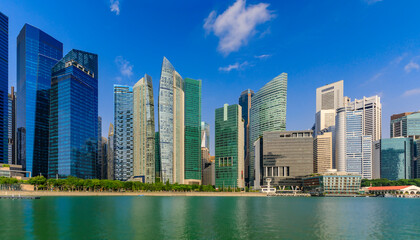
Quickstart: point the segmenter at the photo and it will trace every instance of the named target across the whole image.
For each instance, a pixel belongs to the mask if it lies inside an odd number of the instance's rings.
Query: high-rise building
[[[253,146],[254,142],[266,131],[284,131],[286,127],[287,92],[287,73],[282,73],[263,86],[252,98],[252,105],[250,113],[250,123],[249,146]],[[250,147],[250,152],[249,183],[253,184],[254,178],[254,148]]]
[[[261,186],[264,173],[263,170],[264,170],[263,163],[263,138],[261,137],[255,141],[253,145],[254,151],[254,159],[255,175],[255,179],[253,185],[254,189],[258,190],[261,189]]]
[[[8,139],[9,137],[8,144],[9,142],[8,151],[8,163],[10,164],[17,165],[21,165],[17,163],[17,152],[16,147],[17,149],[16,138],[16,94],[14,90],[14,89],[13,85],[11,88],[11,92],[8,96]]]
[[[390,180],[409,179],[412,177],[412,165],[414,154],[414,148],[413,139],[407,138],[398,137],[398,138],[385,139],[381,139],[380,142],[381,147],[380,174],[381,178],[385,178]]]
[[[363,113],[363,135],[372,136],[372,141],[376,141],[381,139],[381,133],[382,121],[381,123],[382,109],[381,104],[379,96],[374,96],[370,97],[364,97],[360,100],[356,99],[353,101],[345,104],[353,110],[362,111]]]
[[[131,86],[114,85],[114,176],[116,180],[125,181],[134,176],[133,169],[134,146],[133,135],[133,90]]]
[[[210,126],[209,124],[205,122],[201,122],[201,147],[204,147],[210,150]]]
[[[249,163],[250,155],[249,157],[250,145],[249,136],[250,111],[251,109],[251,99],[254,94],[254,90],[248,89],[244,91],[240,94],[239,100],[239,104],[242,108],[242,117],[244,121],[244,142],[245,168],[245,182],[247,183],[249,182],[248,177],[249,179]]]
[[[107,138],[103,137],[102,136],[101,143],[101,155],[102,153],[101,160],[102,160],[100,168],[101,172],[100,173],[100,179],[108,179],[108,149],[109,147]]]
[[[225,104],[224,107],[215,110],[215,184],[217,188],[235,187],[243,188],[245,187],[244,176],[244,123],[242,120],[242,109],[240,105],[231,105]]]
[[[342,80],[320,87],[316,89],[316,111],[315,136],[325,129],[335,126],[335,121],[336,109],[344,106],[343,99],[343,80]]]
[[[102,117],[100,116],[98,116],[98,143],[97,158],[95,166],[96,172],[96,178],[101,179],[103,179],[103,171],[102,167],[104,166],[103,162],[102,143]]]
[[[96,178],[96,164],[98,152],[98,55],[95,54],[73,49],[52,68],[50,108],[50,140],[49,153],[48,176],[51,178],[59,177],[64,178],[71,176],[88,179]]]
[[[52,68],[63,56],[63,44],[39,29],[26,23],[18,35],[17,42],[17,116],[18,160],[26,171],[32,172],[32,176],[41,175],[47,176],[48,172],[49,145],[50,103],[51,76]]]
[[[111,122],[110,124],[108,134],[108,140],[107,159],[107,179],[112,180],[116,179],[115,178],[114,163],[114,151],[115,147],[114,142],[114,126]]]
[[[8,152],[9,148],[8,125],[8,17],[0,12],[0,163],[9,163]]]
[[[185,171],[184,184],[201,184],[202,172],[201,149],[201,84],[201,80],[197,80],[186,78],[184,80],[185,106],[185,161],[184,159],[185,167]]]
[[[390,129],[390,136],[391,138],[398,137],[409,137],[415,139],[420,139],[420,112],[405,112],[407,113],[395,114],[391,116]]]
[[[348,107],[344,107],[337,110],[335,133],[336,135],[336,164],[338,172],[348,172],[361,174],[363,178],[372,179],[372,136],[363,135],[364,117],[363,111],[359,110],[354,111]]]
[[[179,73],[177,73],[171,63],[164,56],[162,67],[159,90],[158,109],[160,141],[161,175],[161,181],[165,182],[174,183],[176,182],[182,184],[184,183],[184,143],[185,137],[184,120],[185,116],[184,109],[185,106],[184,101],[184,82]]]
[[[159,132],[155,132],[155,175],[156,181],[161,181],[160,172],[161,174],[161,168],[160,149],[160,143]]]
[[[147,74],[137,82],[133,87],[134,101],[134,119],[133,123],[134,127],[133,133],[134,133],[134,177],[142,178],[143,182],[150,183],[155,183],[155,132],[154,109],[153,87],[152,82],[152,78]]]
[[[379,179],[381,178],[380,173],[381,152],[381,140],[376,140],[378,141],[374,141],[372,145],[372,179]]]
[[[326,132],[321,135],[317,135],[314,139],[314,173],[323,173],[327,171],[328,169],[332,169],[332,133],[330,132]]]

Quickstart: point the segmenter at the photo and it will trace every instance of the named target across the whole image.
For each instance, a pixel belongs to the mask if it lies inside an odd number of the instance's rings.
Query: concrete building
[[[390,129],[390,136],[391,138],[398,137],[409,137],[415,140],[420,139],[420,112],[405,112],[407,113],[395,114],[391,116]]]
[[[354,173],[338,172],[334,170],[329,170],[323,173],[319,174],[315,176],[310,176],[303,178],[303,187],[305,192],[308,192],[315,196],[336,195],[354,195],[358,193],[361,185],[361,175]]]
[[[17,133],[16,126],[16,94],[14,90],[14,89],[13,85],[11,88],[11,92],[8,96],[8,164],[11,164],[18,165],[17,158],[17,144],[16,131]]]
[[[305,130],[303,131],[278,131],[264,132],[263,137],[263,185],[266,185],[266,179],[270,177],[272,186],[279,186],[284,179],[305,176],[313,173],[313,130]]]
[[[343,101],[343,85],[344,81],[340,79],[340,81],[325,85],[316,89],[316,109],[315,132],[314,136],[322,132],[324,129],[328,129],[335,126],[335,121],[336,109],[344,106]]]
[[[420,195],[420,187],[412,185],[406,185],[404,186],[384,186],[370,187],[368,188],[369,192],[370,192],[377,195],[393,194],[396,195],[405,195],[403,194],[410,195]]]
[[[145,74],[146,75],[136,83],[133,88],[133,108],[134,106],[133,115],[133,142],[134,146],[133,161],[133,177],[138,178],[147,183],[155,183],[155,137],[154,104],[152,79],[149,75]]]
[[[372,179],[380,179],[381,177],[380,170],[381,172],[381,165],[380,167],[381,161],[381,140],[376,140],[378,141],[374,141],[372,145]]]
[[[202,164],[202,185],[215,185],[215,166],[214,162],[211,162],[210,159],[210,154],[208,148],[204,147],[201,148]]]
[[[236,104],[232,105],[225,104],[224,107],[215,110],[215,187],[220,188],[230,187],[237,188],[235,187],[243,188],[245,187],[244,176],[244,123],[242,120],[242,107]]]
[[[108,140],[107,159],[107,179],[112,180],[116,179],[115,178],[114,163],[114,151],[115,147],[114,142],[114,126],[111,122],[110,124],[108,134]]]
[[[372,141],[376,141],[381,139],[382,120],[382,108],[380,100],[380,97],[376,95],[371,97],[363,97],[363,99],[356,99],[351,102],[345,104],[349,107],[355,111],[363,111],[363,130],[362,134],[368,136],[372,136]]]
[[[263,164],[263,138],[261,137],[255,141],[253,145],[254,151],[254,162],[255,174],[255,178],[253,186],[254,189],[257,190],[261,189],[262,182],[264,173],[263,170],[264,169]]]
[[[249,172],[250,150],[251,144],[250,146],[249,136],[250,132],[249,131],[250,121],[251,99],[254,94],[254,90],[248,89],[241,93],[238,103],[242,108],[242,117],[244,121],[244,140],[245,166],[245,182],[248,183],[249,181]]]
[[[251,99],[252,105],[250,113],[250,126],[249,130],[250,132],[249,141],[250,150],[249,183],[253,184],[255,179],[254,159],[253,144],[266,131],[282,131],[286,130],[286,121],[287,99],[287,85],[288,77],[287,73],[282,73],[263,86]]]
[[[314,173],[321,173],[327,171],[328,169],[332,169],[332,160],[333,162],[332,153],[332,133],[330,132],[326,132],[321,135],[317,135],[314,139]]]

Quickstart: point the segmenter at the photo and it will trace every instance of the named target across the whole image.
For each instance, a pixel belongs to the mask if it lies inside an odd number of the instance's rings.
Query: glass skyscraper
[[[51,91],[50,132],[49,165],[48,170],[49,178],[65,178],[69,176],[74,176],[80,178],[91,179],[96,178],[96,165],[98,150],[98,55],[73,49],[52,68]]]
[[[125,181],[134,176],[133,169],[134,148],[133,133],[133,90],[131,86],[114,85],[114,174],[116,180]]]
[[[250,159],[249,153],[250,149],[249,140],[249,127],[250,117],[251,103],[251,99],[254,95],[254,91],[250,89],[246,89],[248,90],[243,91],[240,96],[239,99],[239,104],[242,108],[242,117],[244,121],[244,142],[245,164],[245,181],[248,182],[249,180],[249,157]]]
[[[160,182],[160,175],[161,169],[160,164],[161,166],[160,151],[160,143],[159,132],[155,132],[155,178],[159,180]]]
[[[389,139],[381,139],[380,142],[381,146],[380,169],[380,177],[385,178],[390,180],[409,179],[411,178],[412,168],[412,162],[414,155],[414,149],[413,140],[410,138],[393,138]]]
[[[215,184],[217,188],[233,187],[234,188],[238,187],[243,188],[244,186],[244,141],[243,142],[244,134],[244,123],[242,120],[242,109],[238,104],[232,105],[225,104],[224,107],[215,110]]]
[[[185,104],[185,179],[186,183],[195,183],[199,184],[201,181],[201,170],[202,172],[201,163],[201,80],[197,80],[186,78],[184,80]]]
[[[16,152],[16,146],[17,148],[16,141],[16,96],[13,85],[11,88],[11,92],[8,96],[8,139],[9,137],[8,162],[10,164],[18,164],[16,160]]]
[[[209,124],[205,122],[201,122],[201,147],[207,148],[210,152],[210,126]]]
[[[252,98],[252,105],[250,113],[250,130],[249,146],[253,146],[255,141],[266,131],[284,131],[286,127],[287,92],[287,73],[282,73],[262,87]],[[250,147],[250,153],[249,182],[254,183],[254,151],[253,147]]]
[[[182,78],[175,70],[171,63],[164,57],[162,67],[159,90],[158,108],[160,143],[161,173],[161,181],[164,182],[174,183],[176,182],[181,184],[184,183],[184,108],[184,82]]]
[[[133,131],[134,135],[134,177],[138,177],[143,178],[143,182],[150,183],[155,183],[155,132],[154,109],[153,86],[151,77],[147,74],[137,82],[133,87],[134,101],[134,122],[133,120],[134,127]]]
[[[24,170],[32,172],[32,176],[41,175],[47,176],[48,171],[49,126],[50,104],[51,72],[52,67],[63,57],[63,44],[39,29],[25,23],[18,36],[17,41],[17,120],[18,156],[18,162],[22,163]]]
[[[8,163],[8,101],[8,17],[0,12],[0,163]]]
[[[115,178],[114,165],[114,147],[115,149],[114,140],[114,126],[111,122],[110,124],[108,134],[108,140],[107,159],[107,179],[112,180],[116,179]]]

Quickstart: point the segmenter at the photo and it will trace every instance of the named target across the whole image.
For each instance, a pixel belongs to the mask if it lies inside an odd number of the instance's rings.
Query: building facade
[[[161,174],[161,168],[160,149],[160,143],[159,132],[155,132],[155,178],[159,181],[161,181],[160,172]]]
[[[242,117],[244,121],[244,139],[245,167],[245,182],[248,183],[249,181],[249,175],[250,147],[253,145],[250,145],[249,136],[250,111],[251,109],[251,99],[254,95],[254,91],[250,89],[247,89],[241,93],[238,103],[242,108]]]
[[[98,116],[98,142],[96,166],[95,165],[96,171],[96,178],[101,179],[103,179],[103,170],[102,168],[104,164],[103,165],[102,141],[102,117],[100,116]]]
[[[134,177],[142,177],[146,183],[155,183],[155,132],[154,109],[153,86],[151,77],[147,74],[137,82],[133,87],[134,97],[134,163]]]
[[[0,163],[9,163],[8,151],[9,153],[9,148],[8,125],[8,88],[8,32],[8,17],[0,12]]]
[[[184,183],[189,184],[201,184],[202,172],[201,149],[201,92],[202,84],[201,80],[197,80],[186,78],[184,80],[185,106],[185,161],[184,159],[185,167],[185,176]]]
[[[390,139],[382,139],[380,142],[381,149],[380,164],[380,177],[385,178],[389,180],[410,179],[412,178],[412,163],[414,159],[414,148],[413,139],[409,138],[392,138]]]
[[[363,97],[363,99],[356,99],[346,105],[356,111],[363,111],[363,135],[372,136],[372,141],[376,141],[381,139],[382,120],[382,108],[379,96],[374,96],[370,97]]]
[[[48,175],[49,131],[51,72],[52,67],[63,57],[63,44],[39,29],[26,23],[21,30],[17,38],[17,123],[18,153],[18,160],[22,165],[24,170],[32,172],[32,175]]]
[[[18,165],[17,161],[17,157],[16,130],[16,94],[14,90],[14,89],[13,85],[11,88],[11,92],[8,96],[8,149],[8,163],[11,164]]]
[[[110,124],[108,134],[108,140],[107,159],[107,179],[112,180],[116,179],[115,178],[115,174],[114,167],[115,169],[114,162],[114,156],[115,158],[114,151],[115,147],[114,140],[114,126],[111,122]]]
[[[336,82],[320,87],[316,89],[316,108],[315,131],[315,135],[320,134],[324,129],[328,129],[335,126],[335,122],[336,110],[337,109],[344,106],[343,100],[344,88],[343,86],[345,81],[341,80]]]
[[[235,188],[245,188],[244,175],[244,123],[242,120],[242,109],[238,104],[232,105],[225,104],[224,107],[215,110],[215,184],[216,188],[224,188],[228,187]]]
[[[164,57],[162,65],[161,77],[160,79],[158,107],[159,127],[161,170],[161,181],[165,182],[174,183],[176,182],[182,184],[184,183],[184,143],[185,137],[184,120],[185,116],[184,109],[185,106],[184,101],[184,82],[179,73],[177,73],[171,63]]]
[[[101,155],[102,163],[100,167],[101,172],[100,173],[100,179],[108,179],[108,150],[109,146],[108,144],[108,140],[106,137],[102,137],[101,142]]]
[[[134,176],[134,172],[133,160],[134,156],[133,115],[133,87],[121,85],[114,85],[114,174],[115,180],[125,181]]]
[[[253,143],[266,131],[282,131],[286,129],[286,120],[287,98],[287,73],[282,73],[263,86],[251,99],[252,103],[250,121],[250,129],[249,146],[253,146]],[[253,148],[250,148],[249,181],[252,185],[255,179],[254,156]]]
[[[52,68],[51,88],[50,127],[50,142],[49,151],[48,174],[49,178],[65,178],[69,176],[74,176],[79,178],[90,179],[96,178],[96,165],[98,150],[98,56],[95,54],[73,49]]]
[[[303,178],[303,187],[305,192],[310,192],[313,196],[334,195],[354,195],[358,193],[361,185],[361,178],[362,178],[360,174],[341,172],[327,172],[319,175]]]
[[[204,147],[210,150],[210,126],[209,124],[205,122],[201,122],[201,147]]]
[[[391,138],[398,137],[409,137],[415,139],[420,139],[420,112],[406,112],[408,113],[395,114],[391,116],[390,129],[390,136]]]
[[[332,155],[332,132],[325,132],[321,135],[317,135],[314,139],[314,173],[321,173],[325,172],[329,169],[332,169],[332,164],[333,160]]]

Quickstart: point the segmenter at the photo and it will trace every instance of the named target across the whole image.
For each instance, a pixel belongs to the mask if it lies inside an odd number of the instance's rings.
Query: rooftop
[[[371,187],[367,188],[372,191],[385,190],[401,190],[412,186],[410,185],[407,185],[403,186],[385,186]]]

